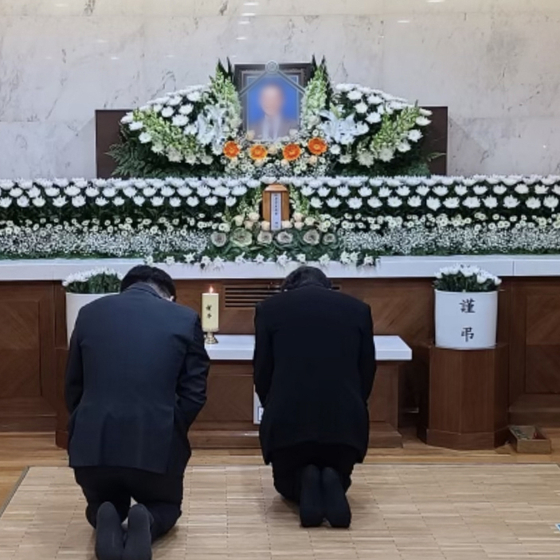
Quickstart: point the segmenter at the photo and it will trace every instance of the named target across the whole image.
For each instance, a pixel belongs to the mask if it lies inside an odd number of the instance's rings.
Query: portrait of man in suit
[[[253,132],[255,139],[272,142],[290,136],[291,132],[299,129],[299,93],[296,87],[287,81],[275,79],[265,79],[260,82],[247,93],[247,117],[248,130]]]

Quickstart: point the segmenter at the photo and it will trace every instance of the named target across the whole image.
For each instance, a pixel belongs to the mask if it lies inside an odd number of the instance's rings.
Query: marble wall
[[[365,83],[428,105],[448,105],[450,112],[450,172],[456,174],[493,173],[560,173],[560,14],[560,0],[257,0],[0,0],[0,177],[61,176],[94,176],[94,110],[101,108],[130,108],[168,90],[205,80],[219,57],[231,56],[234,62],[306,61],[314,54],[327,57],[335,80]]]

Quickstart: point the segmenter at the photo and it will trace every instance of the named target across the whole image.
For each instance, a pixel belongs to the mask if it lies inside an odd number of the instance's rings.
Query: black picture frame
[[[248,78],[257,76],[257,81],[262,77],[264,78],[267,74],[267,68],[269,64],[243,64],[235,65],[234,72],[234,83],[241,97],[243,126],[243,131],[247,133],[248,127],[247,118],[246,101],[244,93],[249,84]],[[278,65],[279,75],[298,76],[298,82],[302,89],[306,87],[312,75],[313,67],[313,63],[283,63]]]

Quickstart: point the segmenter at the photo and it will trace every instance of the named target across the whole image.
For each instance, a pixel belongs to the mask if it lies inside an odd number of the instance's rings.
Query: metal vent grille
[[[280,292],[281,282],[260,282],[252,281],[249,283],[229,283],[225,284],[225,309],[253,308],[259,303],[272,296]]]
[[[225,309],[252,309],[258,304],[270,297],[279,293],[282,281],[252,281],[248,282],[236,282],[226,283],[224,287],[225,299]],[[340,286],[334,284],[333,289],[339,290]]]

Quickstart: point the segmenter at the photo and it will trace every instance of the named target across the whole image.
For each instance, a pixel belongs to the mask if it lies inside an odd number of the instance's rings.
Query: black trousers
[[[114,505],[123,521],[127,518],[132,499],[146,507],[152,516],[152,541],[164,535],[172,529],[181,515],[181,508],[183,497],[183,475],[171,474],[158,474],[135,469],[111,467],[84,467],[75,469],[75,478],[77,483],[81,487],[88,504],[86,510],[86,518],[95,529],[98,509],[105,502],[110,502]]]
[[[304,468],[309,465],[314,465],[320,468],[330,467],[337,471],[340,477],[344,490],[348,490],[351,484],[351,476],[354,467],[358,460],[358,453],[353,447],[342,445],[326,445],[310,443],[277,450],[272,453],[272,464],[274,484],[277,491],[287,500],[299,503],[301,488],[301,475]]]

